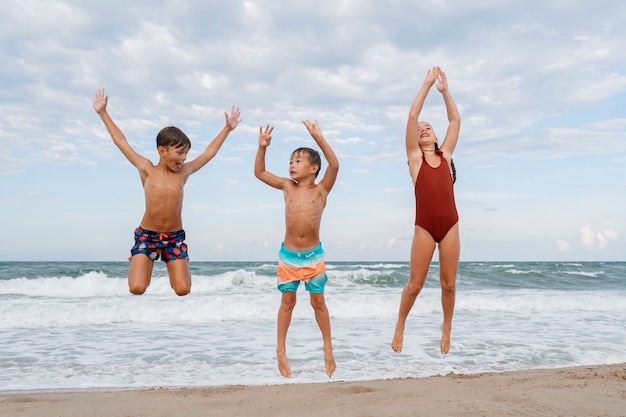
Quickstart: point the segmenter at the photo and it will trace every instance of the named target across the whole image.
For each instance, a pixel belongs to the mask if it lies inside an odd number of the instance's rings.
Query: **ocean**
[[[127,288],[128,262],[0,262],[0,392],[83,391],[326,382],[321,337],[305,290],[301,285],[286,344],[293,377],[285,380],[277,371],[275,350],[277,311],[281,297],[275,286],[276,262],[191,262],[192,294],[178,298],[170,288],[164,263],[156,262],[152,282],[144,296],[131,296]],[[442,319],[437,263],[433,263],[425,286],[407,321],[403,352],[397,355],[390,348],[401,291],[408,278],[408,262],[327,262],[329,279],[325,294],[330,314],[337,370],[331,380],[344,381],[433,376],[454,372],[466,374],[626,362],[626,262],[513,262],[507,263],[461,262],[457,282],[457,297],[450,354],[439,354],[440,326]]]

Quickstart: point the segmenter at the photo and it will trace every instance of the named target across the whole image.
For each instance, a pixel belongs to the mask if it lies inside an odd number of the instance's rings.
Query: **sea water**
[[[192,294],[178,298],[169,286],[166,268],[157,261],[150,286],[144,296],[129,295],[127,283],[128,262],[0,262],[0,392],[34,391],[112,390],[164,387],[193,387],[321,382],[330,381],[325,374],[321,338],[307,294],[301,285],[286,343],[293,377],[284,380],[276,369],[276,315],[281,297],[275,286],[276,263],[268,262],[191,262]],[[329,279],[325,293],[330,316],[337,369],[331,380],[345,381],[430,376],[451,373],[473,373],[602,364],[626,362],[626,262],[567,263],[531,262],[491,263],[464,262],[460,264],[450,354],[442,355],[439,351],[442,316],[437,263],[432,264],[426,284],[408,318],[402,354],[394,353],[390,348],[401,292],[408,279],[409,264],[400,262],[327,262]]]

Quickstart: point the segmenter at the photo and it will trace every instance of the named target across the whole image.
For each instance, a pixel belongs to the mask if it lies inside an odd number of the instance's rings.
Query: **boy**
[[[319,236],[321,218],[328,196],[337,178],[339,163],[332,149],[324,137],[318,123],[305,120],[303,123],[323,153],[328,163],[324,176],[318,185],[315,180],[321,170],[321,158],[317,151],[307,148],[296,149],[291,155],[289,165],[289,178],[279,177],[265,170],[265,156],[267,148],[270,144],[273,127],[260,128],[258,152],[255,161],[255,176],[265,183],[284,192],[286,229],[284,240],[280,250],[277,275],[278,287],[282,294],[277,323],[277,346],[276,350],[279,370],[282,376],[291,377],[290,367],[286,354],[286,337],[296,299],[296,294],[300,281],[304,281],[306,290],[310,292],[310,302],[314,310],[316,319],[322,334],[326,373],[330,377],[336,369],[332,348],[329,313],[324,300],[324,287],[327,280],[326,269],[323,258],[323,251]]]
[[[96,92],[93,102],[94,110],[98,113],[115,144],[129,161],[133,165],[137,168],[144,189],[146,209],[140,225],[135,231],[135,244],[131,250],[130,267],[128,274],[128,281],[130,292],[137,295],[143,294],[150,283],[154,261],[160,257],[166,263],[171,285],[177,295],[184,296],[190,292],[191,277],[187,263],[188,259],[187,246],[184,242],[185,233],[182,227],[182,216],[183,188],[189,176],[200,169],[214,157],[231,131],[235,129],[240,121],[240,111],[233,106],[230,115],[225,112],[226,125],[218,135],[196,159],[185,163],[186,157],[191,145],[187,136],[179,129],[171,126],[162,129],[157,136],[157,148],[160,159],[157,165],[153,165],[151,161],[140,155],[130,146],[122,132],[112,120],[106,110],[108,99],[103,88]]]

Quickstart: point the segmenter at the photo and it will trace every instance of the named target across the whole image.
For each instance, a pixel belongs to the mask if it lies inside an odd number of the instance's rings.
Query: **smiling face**
[[[167,167],[167,169],[173,172],[177,172],[181,170],[184,163],[187,157],[187,154],[190,148],[186,146],[179,147],[171,146],[164,147],[159,145],[158,150],[162,163]]]
[[[438,142],[437,138],[430,124],[423,121],[418,123],[418,142],[421,147],[433,146],[433,144]]]

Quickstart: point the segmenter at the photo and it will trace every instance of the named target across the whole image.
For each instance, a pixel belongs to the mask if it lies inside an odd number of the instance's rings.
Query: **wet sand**
[[[51,393],[17,393],[0,396],[0,417],[53,417],[70,417],[219,416],[223,417],[236,416],[271,417],[284,416],[339,416],[343,417],[390,416],[479,416],[483,417],[524,416],[607,416],[626,417],[626,364],[609,365],[466,375],[453,374],[424,378],[378,380],[355,382],[332,382],[316,384],[297,384],[211,388],[160,389],[133,391]]]

